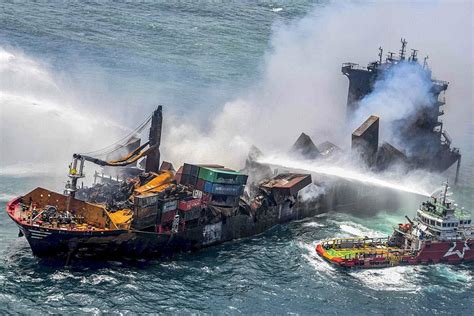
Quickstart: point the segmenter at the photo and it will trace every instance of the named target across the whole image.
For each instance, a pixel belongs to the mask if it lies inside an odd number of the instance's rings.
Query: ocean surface
[[[191,1],[99,2],[19,2],[0,2],[0,119],[1,123],[0,190],[0,314],[135,314],[140,313],[297,314],[472,315],[474,296],[474,265],[449,266],[443,265],[387,268],[382,270],[346,271],[335,269],[319,258],[314,249],[317,242],[325,238],[362,235],[373,236],[390,234],[393,226],[404,220],[404,215],[414,216],[417,205],[410,202],[397,212],[381,211],[373,217],[360,217],[348,210],[343,213],[329,212],[301,221],[275,227],[261,235],[227,243],[197,252],[180,254],[170,259],[151,261],[74,261],[67,268],[60,262],[41,260],[33,256],[25,239],[17,237],[18,229],[3,211],[8,200],[39,186],[61,191],[66,179],[66,162],[58,159],[62,166],[53,172],[49,168],[52,161],[77,143],[86,148],[96,125],[88,125],[99,117],[131,128],[159,103],[169,106],[176,115],[193,116],[195,123],[205,129],[209,117],[227,102],[245,94],[260,80],[267,64],[267,56],[282,42],[273,40],[275,31],[303,19],[309,14],[315,16],[329,4],[325,2],[281,1],[250,2],[244,1]],[[464,154],[461,182],[455,188],[455,198],[467,209],[474,209],[472,137],[474,130],[471,124],[467,140],[460,144]],[[12,147],[12,142],[30,145],[26,149]],[[21,63],[11,64],[6,61],[14,55]],[[81,101],[65,106],[62,101],[72,99]],[[78,118],[87,111],[90,116],[77,123]],[[46,153],[35,150],[35,146],[49,149]],[[440,177],[453,177],[452,169]],[[48,122],[62,122],[57,129]],[[37,132],[33,125],[39,125],[44,134]],[[46,112],[37,109],[46,104]],[[27,99],[31,108],[23,107]],[[87,130],[82,135],[78,126]],[[371,43],[375,50],[379,43]]]

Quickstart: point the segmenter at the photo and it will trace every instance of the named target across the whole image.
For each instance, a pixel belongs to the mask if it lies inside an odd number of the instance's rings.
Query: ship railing
[[[344,238],[324,241],[320,244],[325,247],[342,248],[355,248],[374,247],[386,245],[389,240],[389,237],[369,238],[359,237],[361,238]]]
[[[400,261],[403,256],[413,255],[413,252],[409,249],[399,249],[395,250],[389,249],[388,250],[378,251],[377,250],[369,252],[361,252],[354,254],[346,254],[343,258],[347,260],[358,259],[360,260],[367,259],[381,258],[390,261]]]
[[[346,62],[342,64],[342,68],[345,69],[343,68],[349,69],[353,69],[366,70],[366,68],[359,65],[360,64],[350,62]]]

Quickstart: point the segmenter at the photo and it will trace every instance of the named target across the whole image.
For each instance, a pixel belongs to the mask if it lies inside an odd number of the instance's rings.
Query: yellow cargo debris
[[[109,213],[109,217],[114,224],[120,229],[129,229],[131,222],[133,214],[133,212],[129,209],[124,209],[111,213]]]
[[[144,185],[136,188],[135,192],[139,194],[146,192],[154,192],[154,193],[163,191],[165,189],[171,185],[174,179],[174,175],[172,172],[168,171],[163,171],[155,177]]]

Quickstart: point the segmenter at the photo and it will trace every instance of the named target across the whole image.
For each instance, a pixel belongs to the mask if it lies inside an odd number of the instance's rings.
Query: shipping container
[[[174,178],[176,182],[176,183],[181,184],[181,179],[183,171],[183,167],[181,166],[176,173]]]
[[[204,191],[212,194],[219,195],[227,195],[240,196],[243,192],[244,187],[241,185],[221,184],[208,182],[206,181],[204,185]]]
[[[152,194],[150,195],[143,195],[135,196],[134,199],[135,205],[139,207],[144,207],[152,205],[155,205],[158,201],[158,194]]]
[[[226,195],[211,195],[210,198],[209,203],[210,205],[221,206],[226,206],[228,207],[237,206],[239,202],[240,198],[240,196]]]
[[[200,207],[201,203],[201,200],[199,199],[190,199],[188,200],[183,200],[179,201],[178,205],[178,209],[184,211],[189,211],[191,208],[196,207]]]
[[[194,176],[186,174],[182,173],[184,174],[181,174],[180,181],[179,183],[183,185],[190,186],[195,186],[198,179],[196,176]]]
[[[245,185],[247,181],[248,176],[232,170],[227,170],[201,167],[199,170],[199,174],[198,177],[209,182],[215,183],[226,184],[236,184]]]
[[[176,210],[178,202],[176,201],[178,200],[171,200],[163,202],[162,207],[162,212],[165,213],[167,212]]]
[[[156,203],[155,205],[144,207],[139,207],[137,205],[134,209],[134,213],[132,223],[132,227],[136,229],[143,229],[155,225],[157,221],[160,217],[161,212]]]
[[[196,183],[195,185],[195,189],[200,191],[204,191],[204,186],[206,181],[202,179],[200,179],[198,178]]]
[[[176,210],[165,212],[163,212],[161,218],[161,223],[167,223],[172,222],[177,214],[177,210],[175,209]]]
[[[260,184],[261,186],[266,188],[271,189],[274,195],[283,196],[289,196],[291,195],[296,196],[301,189],[312,183],[311,175],[305,174],[288,174],[284,173],[276,176],[271,179],[265,181]]]
[[[202,208],[200,207],[194,207],[186,211],[179,211],[179,213],[180,217],[184,219],[184,221],[188,221],[196,219],[200,217],[201,216]]]
[[[200,167],[199,166],[190,164],[184,163],[182,171],[183,174],[192,176],[197,177],[198,177]]]

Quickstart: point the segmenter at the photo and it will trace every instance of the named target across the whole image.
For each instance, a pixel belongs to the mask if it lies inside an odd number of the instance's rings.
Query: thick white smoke
[[[19,175],[47,174],[58,172],[64,174],[67,170],[67,163],[75,152],[90,151],[107,145],[126,131],[105,117],[87,111],[64,81],[60,74],[54,72],[45,64],[26,56],[19,51],[0,49],[0,174]]]
[[[341,73],[341,63],[349,61],[364,64],[377,58],[377,47],[382,46],[387,50],[398,51],[400,37],[408,38],[409,46],[421,49],[420,58],[425,54],[430,54],[430,63],[436,76],[451,83],[447,96],[445,126],[451,133],[455,142],[466,151],[474,132],[472,125],[472,5],[469,1],[451,2],[393,3],[389,2],[362,4],[330,4],[323,8],[318,6],[304,18],[285,24],[281,23],[274,26],[269,49],[264,58],[262,77],[253,90],[209,114],[207,123],[197,122],[191,117],[184,118],[171,115],[166,106],[162,148],[163,157],[177,165],[185,161],[222,163],[238,169],[242,166],[249,147],[254,144],[266,152],[289,149],[301,132],[309,134],[317,144],[327,139],[344,148],[349,144],[351,128],[344,123],[348,81]],[[71,91],[71,87],[62,83],[62,77],[43,64],[17,52],[0,50],[1,158],[1,168],[18,162],[47,163],[55,161],[68,162],[71,153],[92,150],[120,137],[114,124],[88,113]]]
[[[405,121],[425,108],[434,106],[436,100],[432,92],[432,84],[430,72],[422,68],[421,64],[410,62],[400,62],[389,69],[374,85],[373,92],[362,99],[359,103],[358,109],[351,119],[351,128],[355,129],[371,115],[378,115],[381,119],[381,129],[380,138],[393,144],[402,150],[407,149],[404,145],[397,130],[399,129],[399,120]]]
[[[253,144],[265,151],[288,150],[301,132],[309,134],[316,143],[329,140],[342,147],[348,147],[353,126],[345,124],[345,111],[348,81],[341,73],[341,64],[348,61],[357,62],[363,65],[377,59],[378,47],[384,46],[386,51],[398,51],[401,37],[407,38],[410,46],[420,49],[420,59],[427,53],[435,76],[452,83],[447,94],[445,127],[451,131],[456,145],[469,148],[473,136],[472,123],[472,5],[470,1],[448,2],[398,3],[387,2],[364,4],[329,4],[326,8],[317,7],[304,18],[290,23],[275,25],[271,41],[271,48],[265,56],[265,65],[262,79],[248,95],[226,104],[210,118],[208,129],[198,130],[192,122],[168,126],[164,154],[174,161],[218,161],[238,168],[242,165],[249,146]],[[378,85],[377,96],[366,100],[365,112],[358,113],[361,118],[353,120],[362,122],[369,114],[381,114],[383,123],[405,116],[423,103],[419,99],[428,98],[426,74],[412,65],[401,65],[392,71],[392,76]],[[384,130],[386,135],[390,129],[389,123]]]

